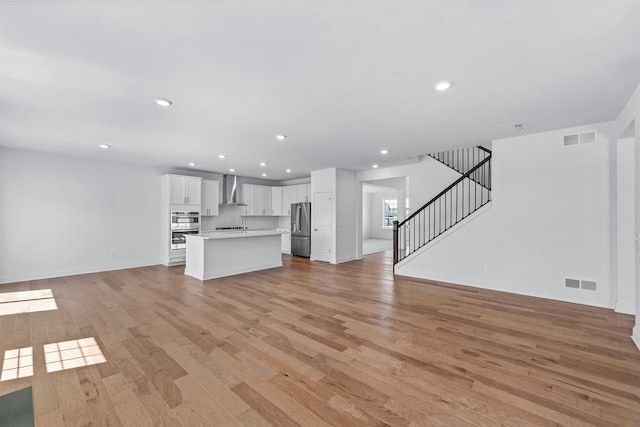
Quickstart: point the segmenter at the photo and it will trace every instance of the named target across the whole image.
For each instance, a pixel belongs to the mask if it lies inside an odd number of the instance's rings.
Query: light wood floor
[[[0,383],[0,395],[32,384],[37,426],[247,425],[302,426],[330,425],[459,426],[640,425],[640,353],[630,341],[633,318],[608,310],[458,286],[392,277],[389,252],[336,266],[286,256],[285,267],[202,283],[182,274],[181,268],[151,267],[4,285],[0,292],[52,288],[59,310],[0,317],[0,351],[33,345],[35,376]],[[95,336],[108,362],[103,364],[51,373],[45,371],[43,344]]]

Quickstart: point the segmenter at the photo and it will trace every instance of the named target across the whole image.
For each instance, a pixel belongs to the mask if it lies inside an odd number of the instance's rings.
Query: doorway
[[[406,177],[398,177],[379,180],[363,181],[361,186],[362,190],[361,217],[361,255],[368,255],[381,252],[392,251],[393,247],[393,220],[402,221],[406,215]]]

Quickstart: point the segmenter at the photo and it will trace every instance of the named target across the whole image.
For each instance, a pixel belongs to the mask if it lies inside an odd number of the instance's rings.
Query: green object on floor
[[[34,418],[32,394],[32,387],[28,387],[2,396],[0,396],[0,427],[34,427]]]

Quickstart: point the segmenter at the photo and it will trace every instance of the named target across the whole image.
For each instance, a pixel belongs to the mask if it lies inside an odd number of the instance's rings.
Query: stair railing
[[[393,221],[393,259],[394,265],[401,261],[427,244],[486,204],[491,200],[491,154],[490,150],[482,149],[489,153],[478,163],[469,169],[459,178],[416,211],[401,222]]]
[[[491,151],[481,146],[477,146],[473,147],[468,147],[449,150],[428,154],[428,156],[446,165],[462,174],[466,173],[477,164],[491,155]],[[483,179],[485,178],[490,179],[490,175],[488,176],[481,175],[477,177],[471,177],[470,179],[474,180],[476,178]],[[476,183],[487,187],[486,183],[481,181]]]

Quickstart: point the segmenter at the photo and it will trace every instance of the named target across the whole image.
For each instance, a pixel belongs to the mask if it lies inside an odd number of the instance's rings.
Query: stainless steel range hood
[[[225,205],[247,206],[243,203],[239,200],[239,192],[237,180],[237,175],[223,175],[223,200]]]

